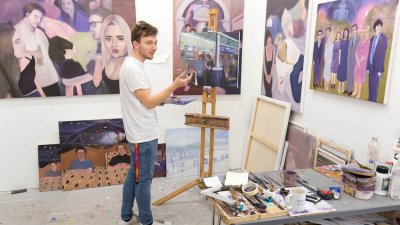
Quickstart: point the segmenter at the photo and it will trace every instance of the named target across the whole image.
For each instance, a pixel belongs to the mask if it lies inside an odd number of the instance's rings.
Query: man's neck
[[[30,29],[31,32],[34,32],[36,28],[37,27],[34,27],[31,25],[30,24],[27,20],[27,18],[24,18],[23,22],[24,22],[26,26]]]
[[[131,55],[131,56],[140,61],[143,63],[144,63],[145,59],[144,57],[140,55],[139,51],[134,49]]]

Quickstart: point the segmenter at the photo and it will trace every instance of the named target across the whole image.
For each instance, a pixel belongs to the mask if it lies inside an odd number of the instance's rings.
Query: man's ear
[[[140,44],[136,41],[134,41],[132,42],[133,48],[137,48],[139,45]]]

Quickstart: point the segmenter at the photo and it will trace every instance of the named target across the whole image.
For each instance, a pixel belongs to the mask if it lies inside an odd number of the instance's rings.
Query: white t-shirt
[[[146,108],[133,93],[137,90],[144,89],[151,89],[151,85],[144,69],[144,63],[131,56],[127,56],[122,65],[120,71],[120,95],[122,116],[127,139],[131,143],[140,143],[150,141],[158,138],[159,136],[157,118],[156,110]]]

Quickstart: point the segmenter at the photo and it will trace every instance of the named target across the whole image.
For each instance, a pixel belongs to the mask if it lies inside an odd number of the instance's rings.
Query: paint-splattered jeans
[[[135,197],[138,206],[139,212],[140,222],[144,225],[152,224],[153,220],[151,209],[151,194],[150,189],[152,181],[154,170],[158,140],[158,139],[146,142],[139,143],[139,184],[135,184],[135,148],[134,144],[130,143],[131,162],[131,166],[129,171],[126,177],[123,187],[123,196],[121,212],[121,219],[126,220],[130,220],[133,216],[133,208]]]

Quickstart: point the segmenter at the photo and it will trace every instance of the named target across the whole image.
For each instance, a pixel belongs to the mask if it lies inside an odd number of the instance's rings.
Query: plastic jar
[[[386,195],[388,194],[389,178],[389,171],[388,167],[380,165],[376,167],[376,179],[375,190],[375,194],[380,195]]]

